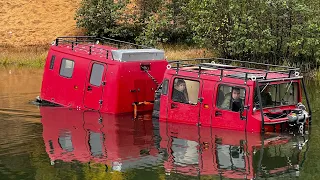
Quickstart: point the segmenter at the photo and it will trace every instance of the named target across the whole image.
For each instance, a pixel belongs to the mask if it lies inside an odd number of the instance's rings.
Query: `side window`
[[[56,59],[55,55],[52,55],[50,62],[50,67],[48,68],[52,70],[54,67],[55,57]]]
[[[235,111],[235,112],[239,111],[242,106],[243,108],[245,96],[245,90],[244,88],[231,86],[225,85],[220,85],[218,89],[217,96],[217,107],[221,109],[225,109]]]
[[[74,62],[73,60],[65,59],[63,58],[61,63],[60,70],[60,75],[66,77],[71,78],[73,73],[74,67]]]
[[[174,81],[172,89],[172,100],[176,102],[184,103],[197,104],[198,100],[198,96],[200,83],[197,81],[184,79],[182,78],[175,78]]]
[[[103,74],[104,70],[104,66],[101,64],[94,63],[92,67],[91,73],[90,76],[90,84],[97,86],[100,86],[101,84]]]
[[[166,79],[163,81],[161,94],[166,95],[167,95],[168,91],[168,81],[169,83],[168,79]]]

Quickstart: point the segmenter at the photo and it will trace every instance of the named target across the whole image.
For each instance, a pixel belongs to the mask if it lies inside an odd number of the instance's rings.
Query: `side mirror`
[[[260,106],[259,102],[256,102],[254,107],[257,109],[261,108],[260,107]]]
[[[239,111],[240,119],[241,120],[246,120],[246,116],[243,116],[244,109],[245,110],[249,109],[249,107],[248,106],[244,106],[242,107],[241,107]]]

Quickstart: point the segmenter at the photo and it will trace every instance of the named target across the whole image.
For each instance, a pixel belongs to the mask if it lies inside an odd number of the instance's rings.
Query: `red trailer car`
[[[115,114],[129,112],[133,112],[138,105],[138,110],[152,110],[152,105],[154,98],[154,93],[157,88],[158,82],[161,82],[167,65],[168,64],[164,56],[164,51],[116,40],[105,38],[89,37],[85,36],[83,37],[58,37],[50,48],[46,61],[44,70],[40,99],[41,102],[47,102],[72,108],[97,110],[108,113]]]

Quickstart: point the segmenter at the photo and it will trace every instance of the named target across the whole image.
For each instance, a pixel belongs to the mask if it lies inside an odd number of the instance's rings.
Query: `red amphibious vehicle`
[[[200,64],[195,64],[185,63],[191,60],[179,61],[171,61],[165,73],[163,83],[157,92],[155,98],[155,110],[154,114],[159,116],[160,121],[164,121],[187,124],[190,124],[235,130],[254,132],[275,131],[280,131],[289,127],[299,127],[301,132],[311,121],[311,112],[305,86],[303,77],[299,74],[299,68],[258,63],[236,60],[217,58],[208,58],[206,59],[193,59],[192,62],[200,61]],[[306,108],[302,103],[302,94],[304,94],[308,107],[308,113]],[[201,63],[201,61],[210,61],[210,63]]]
[[[114,114],[133,112],[136,117],[136,111],[144,111],[153,110],[153,115],[159,117],[161,121],[228,129],[253,132],[280,131],[289,127],[298,127],[301,132],[311,121],[311,111],[303,77],[300,74],[300,68],[218,58],[213,58],[171,61],[166,61],[163,51],[121,41],[105,38],[85,37],[60,37],[55,40],[49,51],[44,70],[41,94],[39,98],[39,102],[46,102],[77,109],[85,109]],[[307,104],[307,108],[301,103],[304,98]]]

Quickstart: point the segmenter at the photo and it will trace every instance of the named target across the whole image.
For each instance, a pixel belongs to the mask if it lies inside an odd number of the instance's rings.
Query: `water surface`
[[[116,116],[95,112],[71,110],[66,108],[48,107],[38,107],[31,103],[40,92],[42,77],[42,70],[26,69],[0,68],[0,179],[251,179],[257,177],[264,179],[317,179],[320,175],[320,163],[316,160],[320,158],[318,141],[320,140],[318,114],[320,103],[317,99],[320,85],[318,81],[308,81],[307,84],[313,110],[313,121],[312,128],[306,136],[279,134],[268,134],[262,137],[256,134],[192,126],[167,123],[161,123],[151,118],[150,114],[139,115],[138,119],[133,120],[131,114]]]

